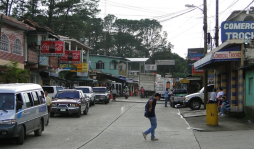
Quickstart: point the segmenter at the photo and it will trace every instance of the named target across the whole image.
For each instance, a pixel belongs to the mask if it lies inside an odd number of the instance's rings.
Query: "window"
[[[56,87],[57,92],[58,91],[64,89],[61,87]]]
[[[4,34],[1,36],[0,45],[0,50],[3,51],[9,52],[10,50],[10,45],[8,37]]]
[[[23,93],[24,101],[26,105],[27,109],[28,108],[33,106],[33,102],[31,96],[31,94],[29,93]]]
[[[104,63],[102,61],[98,61],[100,62],[96,63],[96,69],[104,69]]]
[[[110,69],[117,69],[117,63],[114,59],[114,61],[111,61],[110,65]]]
[[[32,92],[33,97],[34,101],[34,105],[39,105],[40,104],[39,101],[37,94],[34,92]]]
[[[54,88],[52,87],[42,87],[45,93],[46,90],[48,93],[54,93]]]
[[[36,93],[39,99],[40,104],[46,103],[45,102],[42,98],[42,93],[40,91],[36,91]]]
[[[252,95],[253,93],[253,88],[254,90],[253,85],[253,77],[252,77],[250,78],[249,79],[249,94]]]
[[[15,54],[22,55],[23,53],[22,45],[20,40],[18,39],[16,39],[13,46],[13,53]]]

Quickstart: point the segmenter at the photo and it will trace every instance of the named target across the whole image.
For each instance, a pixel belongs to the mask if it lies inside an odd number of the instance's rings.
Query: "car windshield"
[[[81,90],[84,92],[82,93],[89,93],[89,89],[87,88],[76,88],[74,89]]]
[[[14,94],[12,93],[0,93],[0,110],[14,110]]]
[[[54,91],[53,87],[42,87],[45,93],[46,90],[48,93],[54,93]]]
[[[55,97],[60,99],[64,99],[62,98],[67,99],[78,99],[79,97],[79,92],[77,91],[58,91],[58,92]]]
[[[106,92],[106,88],[93,88],[93,91],[96,92],[102,92],[102,93]]]

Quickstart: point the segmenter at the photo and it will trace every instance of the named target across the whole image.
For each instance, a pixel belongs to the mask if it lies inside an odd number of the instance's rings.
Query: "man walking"
[[[160,94],[158,93],[156,93],[154,97],[150,99],[149,99],[148,103],[149,101],[149,111],[147,111],[147,118],[150,120],[151,126],[147,131],[143,132],[142,133],[143,136],[146,141],[147,134],[148,135],[150,132],[151,134],[151,139],[152,141],[156,141],[159,139],[155,138],[155,130],[157,126],[157,121],[155,113],[155,108],[157,100],[161,99],[160,98]]]
[[[169,99],[168,96],[169,98],[168,93],[168,89],[167,87],[165,93],[164,91],[165,99],[165,107],[167,107],[167,103]]]
[[[49,117],[52,105],[52,103],[51,99],[48,95],[48,93],[49,92],[45,91],[46,100],[48,112],[48,118],[46,126],[47,124],[48,126],[49,121]]]
[[[113,99],[112,101],[116,101],[116,97],[117,91],[114,87],[112,91]]]

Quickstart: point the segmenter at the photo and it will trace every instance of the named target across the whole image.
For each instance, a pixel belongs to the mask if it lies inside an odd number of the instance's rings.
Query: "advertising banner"
[[[145,70],[148,71],[157,71],[157,65],[153,64],[146,64],[145,66]]]
[[[155,64],[158,65],[175,65],[175,60],[155,60]]]
[[[192,66],[192,74],[195,75],[203,75],[204,74],[204,70],[202,69],[196,69],[195,71],[194,66]]]
[[[215,52],[213,53],[213,57],[211,58],[216,59],[241,59],[241,51],[225,51],[221,52]]]
[[[83,51],[77,51],[65,50],[65,54],[64,56],[60,58],[60,62],[63,63],[73,63],[77,64],[81,63],[81,52]]]
[[[189,66],[194,65],[192,64],[204,57],[204,48],[190,48],[192,49],[188,49],[188,65],[191,65]]]
[[[224,42],[228,40],[229,39],[245,39],[246,35],[248,39],[254,39],[254,21],[223,21],[221,25],[221,41]]]
[[[41,56],[64,56],[65,52],[64,54],[65,50],[64,41],[41,41]]]

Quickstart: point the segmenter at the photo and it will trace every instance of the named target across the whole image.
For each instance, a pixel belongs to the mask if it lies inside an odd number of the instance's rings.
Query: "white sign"
[[[165,78],[171,78],[173,76],[171,75],[165,75]]]
[[[157,65],[153,64],[146,64],[145,66],[145,70],[151,70],[156,71],[157,69]]]
[[[87,77],[88,76],[88,72],[77,72],[77,76],[83,77]]]
[[[155,60],[155,64],[158,65],[175,65],[175,60]]]
[[[223,52],[215,52],[213,53],[213,57],[211,58],[216,59],[230,59],[241,58],[241,51],[225,51]]]

